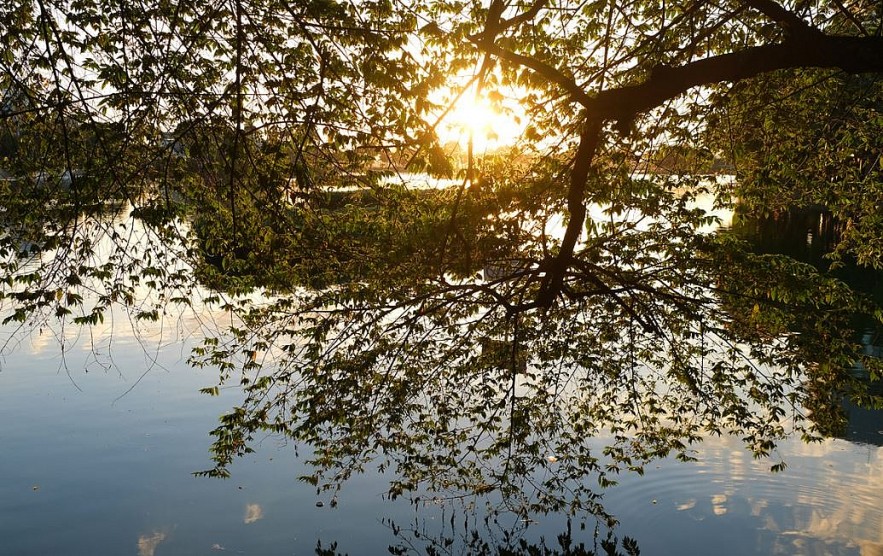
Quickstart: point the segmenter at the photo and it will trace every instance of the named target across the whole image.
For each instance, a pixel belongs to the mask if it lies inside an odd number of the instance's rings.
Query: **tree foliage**
[[[289,436],[307,449],[316,472],[305,480],[331,489],[368,464],[396,470],[392,495],[424,488],[472,493],[499,492],[518,511],[601,509],[590,474],[601,486],[659,456],[695,457],[692,445],[708,434],[737,434],[757,456],[771,455],[777,439],[792,432],[814,439],[838,413],[840,396],[850,395],[872,403],[850,370],[858,360],[876,378],[877,366],[851,334],[858,315],[879,320],[879,310],[841,281],[788,258],[755,254],[731,234],[708,232],[716,220],[697,204],[707,194],[767,211],[799,203],[823,203],[847,220],[842,252],[879,267],[880,73],[883,69],[880,3],[739,1],[687,2],[335,1],[17,0],[0,7],[4,232],[0,247],[6,320],[61,318],[86,326],[100,321],[111,303],[127,307],[136,318],[158,319],[172,304],[191,305],[203,291],[234,314],[232,326],[209,336],[193,354],[193,364],[219,368],[221,382],[241,385],[243,398],[214,431],[212,475],[226,475],[231,462],[266,431]],[[452,105],[471,95],[518,110],[524,133],[504,149],[479,157],[472,141],[452,151],[438,130]],[[461,178],[440,191],[408,187],[413,171]],[[737,183],[699,176],[716,159],[736,169]],[[660,174],[658,162],[684,152],[676,175]]]

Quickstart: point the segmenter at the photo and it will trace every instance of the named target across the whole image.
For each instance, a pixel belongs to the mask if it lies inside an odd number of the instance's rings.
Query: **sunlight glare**
[[[524,126],[512,107],[504,105],[500,102],[493,103],[486,99],[476,99],[470,94],[461,98],[444,119],[437,130],[443,143],[455,142],[465,149],[471,133],[475,152],[480,153],[515,144],[523,131]]]

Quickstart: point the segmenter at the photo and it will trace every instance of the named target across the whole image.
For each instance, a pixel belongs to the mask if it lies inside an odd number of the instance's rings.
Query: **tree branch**
[[[516,16],[502,21],[500,31],[518,26],[529,21],[533,20],[540,11],[542,9],[548,4],[548,0],[537,0],[528,10]]]
[[[803,36],[808,37],[822,35],[820,31],[792,12],[785,9],[775,1],[771,0],[744,0],[744,4],[763,14],[776,23],[785,31],[787,35],[792,37]]]
[[[839,11],[845,18],[849,20],[860,33],[865,36],[870,36],[870,33],[868,31],[862,24],[846,7],[840,0],[833,0]]]
[[[536,306],[547,307],[551,305],[561,289],[565,273],[571,261],[576,244],[582,232],[586,214],[585,200],[585,191],[594,156],[600,142],[603,120],[598,118],[589,118],[581,134],[571,174],[567,200],[568,212],[570,216],[558,254],[551,261],[537,296]]]
[[[558,254],[548,262],[542,284],[535,301],[516,308],[522,310],[550,306],[561,291],[565,275],[583,227],[586,211],[584,201],[586,184],[605,121],[617,121],[624,130],[637,115],[655,108],[695,87],[739,81],[778,70],[805,68],[823,68],[840,69],[850,73],[883,72],[883,37],[857,37],[825,35],[771,0],[745,0],[748,4],[780,24],[790,36],[782,43],[756,46],[735,52],[708,57],[676,67],[659,66],[653,70],[649,79],[640,84],[607,90],[593,96],[560,70],[542,61],[504,49],[485,36],[469,39],[486,53],[531,69],[549,81],[562,87],[574,101],[586,107],[587,116],[575,158],[568,191],[567,204],[570,217]]]
[[[478,39],[472,40],[476,46],[487,53],[528,68],[564,89],[574,101],[584,106],[592,117],[607,120],[631,121],[638,114],[649,110],[697,86],[739,81],[777,70],[795,68],[835,68],[851,73],[874,72],[883,71],[883,37],[867,37],[831,36],[820,34],[812,37],[805,35],[777,44],[762,45],[735,52],[706,58],[675,67],[659,66],[652,73],[649,79],[641,84],[612,89],[593,96],[560,70],[542,61],[507,50],[489,41]]]
[[[589,107],[593,101],[593,97],[586,92],[578,83],[553,66],[539,60],[507,50],[481,37],[469,38],[479,49],[489,54],[516,64],[529,68],[549,81],[562,87],[579,104]]]
[[[839,69],[851,73],[876,72],[883,71],[883,37],[854,37],[821,35],[810,40],[792,39],[780,44],[758,46],[735,52],[707,58],[673,68],[660,66],[652,73],[650,78],[642,84],[604,91],[587,103],[582,103],[590,112],[603,119],[630,121],[638,114],[649,110],[697,86],[739,81],[777,70],[804,68],[826,68]]]

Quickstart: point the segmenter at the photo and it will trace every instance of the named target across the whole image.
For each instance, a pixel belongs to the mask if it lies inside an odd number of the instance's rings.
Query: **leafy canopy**
[[[602,513],[589,473],[602,485],[658,456],[695,457],[691,445],[707,434],[738,434],[758,457],[771,454],[777,439],[794,432],[813,439],[843,418],[838,400],[845,394],[871,402],[852,370],[858,360],[873,378],[879,369],[853,336],[855,322],[880,321],[879,309],[844,283],[788,258],[755,254],[731,234],[709,232],[716,219],[698,206],[706,196],[763,212],[798,204],[825,204],[846,224],[840,256],[880,267],[881,5],[877,2],[733,0],[683,2],[557,1],[335,1],[16,0],[0,6],[0,158],[3,232],[0,238],[1,293],[7,322],[59,319],[85,326],[98,324],[112,304],[127,308],[135,319],[159,319],[174,307],[216,302],[234,317],[194,351],[192,362],[218,368],[221,382],[241,385],[243,398],[214,431],[212,475],[221,475],[263,430],[287,435],[307,448],[316,471],[307,481],[332,489],[369,463],[396,470],[392,495],[423,488],[471,493],[497,492],[519,511],[586,508]],[[472,137],[462,145],[439,133],[453,106],[465,98],[483,99],[520,123],[522,133],[494,152],[478,153]],[[428,174],[452,178],[443,189],[414,188]],[[713,168],[732,170],[736,181],[706,176]]]

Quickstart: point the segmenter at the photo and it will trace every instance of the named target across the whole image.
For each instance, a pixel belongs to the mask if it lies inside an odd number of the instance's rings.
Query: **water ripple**
[[[789,466],[781,473],[771,473],[768,468],[776,461],[754,459],[736,439],[708,439],[700,448],[700,461],[691,465],[668,460],[649,466],[644,477],[634,476],[623,477],[621,483],[606,494],[606,504],[614,513],[652,547],[656,539],[664,540],[667,548],[690,545],[723,547],[723,553],[730,553],[722,538],[738,530],[741,537],[731,553],[745,553],[746,547],[757,546],[757,553],[883,554],[883,448],[835,439],[809,445],[794,441],[783,442],[779,454]],[[703,529],[690,530],[688,522],[703,522]],[[672,538],[673,533],[683,535],[682,539]]]

